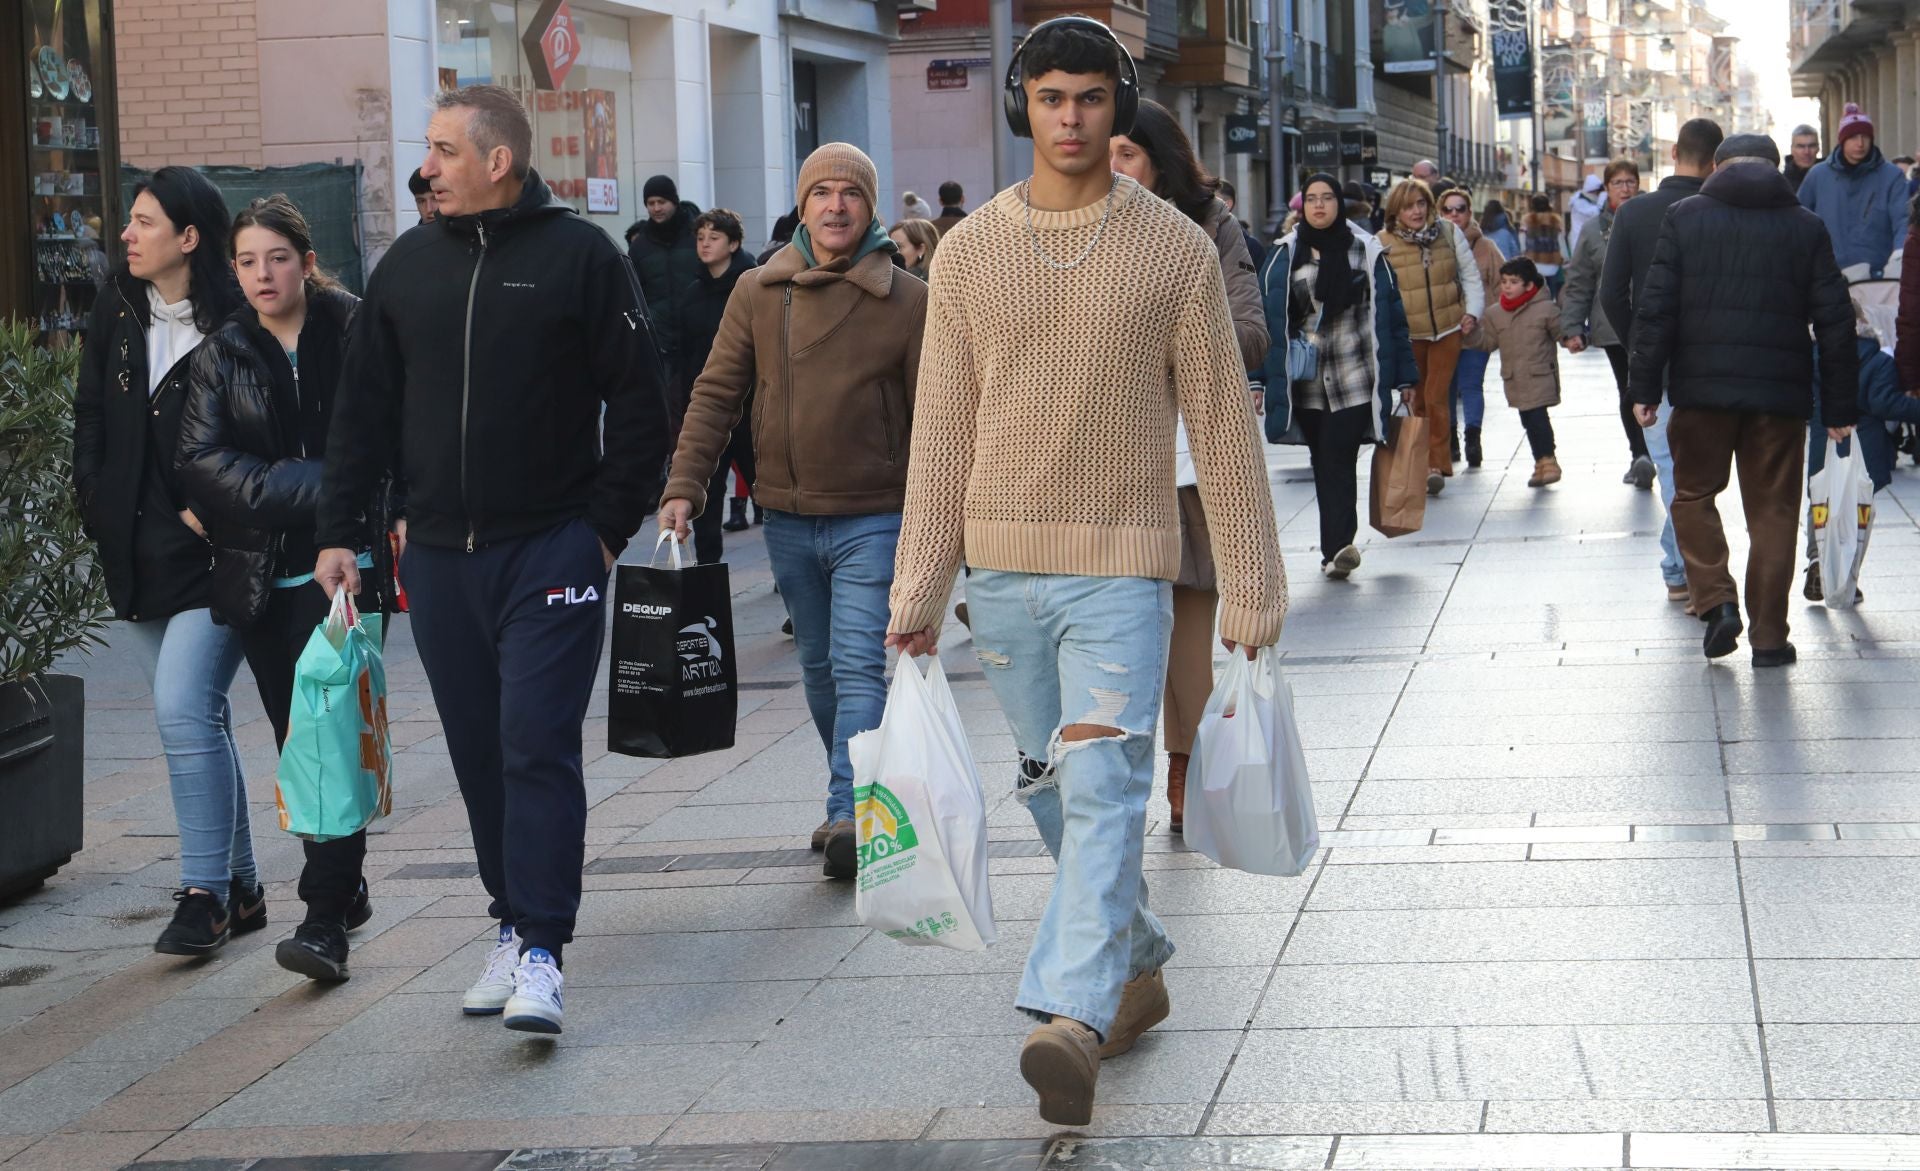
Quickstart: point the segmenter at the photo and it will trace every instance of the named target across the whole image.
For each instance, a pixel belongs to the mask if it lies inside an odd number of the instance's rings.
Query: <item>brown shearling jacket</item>
[[[729,299],[706,366],[695,381],[663,499],[688,499],[698,515],[706,506],[706,488],[753,390],[751,430],[757,468],[754,497],[762,507],[805,515],[853,515],[899,511],[903,508],[912,420],[927,299],[927,285],[894,266],[889,250],[871,252],[849,268],[843,261],[810,269],[798,248],[788,244],[762,268],[743,274]]]

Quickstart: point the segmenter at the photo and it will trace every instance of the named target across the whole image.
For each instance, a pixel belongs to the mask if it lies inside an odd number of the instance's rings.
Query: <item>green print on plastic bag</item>
[[[901,803],[886,787],[878,783],[855,789],[855,819],[858,843],[858,863],[860,886],[867,889],[893,879],[910,870],[919,858],[913,851],[919,845],[917,833]]]

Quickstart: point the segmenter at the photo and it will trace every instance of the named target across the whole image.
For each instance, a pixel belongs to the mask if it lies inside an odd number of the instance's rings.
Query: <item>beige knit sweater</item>
[[[1084,264],[1058,272],[1037,257],[1018,185],[952,228],[935,253],[889,631],[904,634],[939,625],[962,557],[973,568],[1051,574],[1176,579],[1181,557],[1172,459],[1176,410],[1186,419],[1220,582],[1222,638],[1258,647],[1276,642],[1288,602],[1269,487],[1216,250],[1203,231],[1172,206],[1122,176],[1109,223]],[[1094,238],[1104,201],[1070,212],[1031,212],[1033,229],[1048,255],[1069,262]]]

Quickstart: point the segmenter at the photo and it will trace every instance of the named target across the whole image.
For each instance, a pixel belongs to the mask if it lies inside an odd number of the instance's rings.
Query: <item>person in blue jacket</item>
[[[1857,443],[1876,494],[1890,485],[1898,454],[1887,428],[1888,424],[1920,424],[1920,400],[1906,395],[1895,360],[1883,350],[1863,312],[1856,303],[1857,348],[1859,357],[1858,396],[1860,418],[1851,442]],[[1807,473],[1810,477],[1823,469],[1828,436],[1822,421],[1817,393],[1810,425]],[[1814,527],[1809,516],[1806,578],[1803,593],[1808,600],[1819,602],[1824,598]],[[1856,588],[1856,604],[1865,596]]]
[[[1829,157],[1809,170],[1797,193],[1801,204],[1823,219],[1831,236],[1837,264],[1843,269],[1865,263],[1874,278],[1880,277],[1895,248],[1904,240],[1908,224],[1908,178],[1899,168],[1886,159],[1876,143],[1873,123],[1856,104],[1847,103],[1839,128],[1837,144]]]
[[[1272,345],[1266,357],[1266,431],[1269,442],[1303,444],[1309,449],[1320,519],[1323,575],[1336,580],[1346,579],[1359,566],[1356,461],[1362,442],[1384,443],[1396,400],[1410,404],[1418,378],[1404,308],[1382,243],[1348,220],[1341,184],[1329,174],[1310,176],[1302,190],[1302,212],[1298,225],[1274,246],[1262,271],[1262,291]],[[1288,369],[1289,344],[1303,338],[1318,342],[1318,370],[1311,380],[1290,382]]]

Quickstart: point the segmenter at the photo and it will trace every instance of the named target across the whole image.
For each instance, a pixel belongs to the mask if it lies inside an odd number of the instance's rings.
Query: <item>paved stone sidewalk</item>
[[[1327,850],[1296,880],[1224,872],[1183,849],[1155,800],[1148,839],[1151,892],[1182,950],[1168,970],[1174,1016],[1102,1075],[1091,1141],[1060,1137],[1038,1119],[1014,1061],[1027,1024],[1010,1002],[1052,875],[1028,817],[1007,795],[1016,751],[959,626],[948,628],[945,656],[989,789],[998,946],[983,955],[905,948],[858,925],[848,886],[823,880],[805,838],[820,816],[824,772],[757,532],[730,539],[744,687],[737,749],[665,763],[604,754],[604,721],[589,721],[588,893],[568,960],[568,1032],[547,1043],[457,1013],[490,931],[443,739],[403,620],[389,650],[398,806],[370,841],[375,919],[356,935],[351,982],[319,989],[273,966],[271,947],[297,920],[298,845],[274,827],[271,735],[244,673],[235,691],[273,927],[197,964],[151,954],[177,875],[170,803],[145,685],[128,655],[110,649],[75,667],[89,682],[88,849],[42,891],[0,909],[0,1159],[8,1171],[152,1162],[269,1167],[749,1167],[758,1168],[1512,1166],[1919,1167],[1920,1078],[1920,727],[1912,713],[1920,672],[1920,476],[1903,466],[1882,506],[1857,613],[1794,604],[1798,667],[1756,675],[1742,653],[1712,667],[1699,658],[1699,625],[1666,601],[1657,570],[1658,500],[1619,483],[1627,459],[1603,358],[1567,359],[1569,405],[1556,416],[1567,480],[1534,492],[1516,415],[1490,402],[1488,468],[1453,479],[1420,534],[1389,543],[1374,535],[1352,583],[1321,580],[1305,455],[1270,449],[1293,595],[1286,649]],[[351,1161],[410,1153],[465,1152],[449,1161]]]

